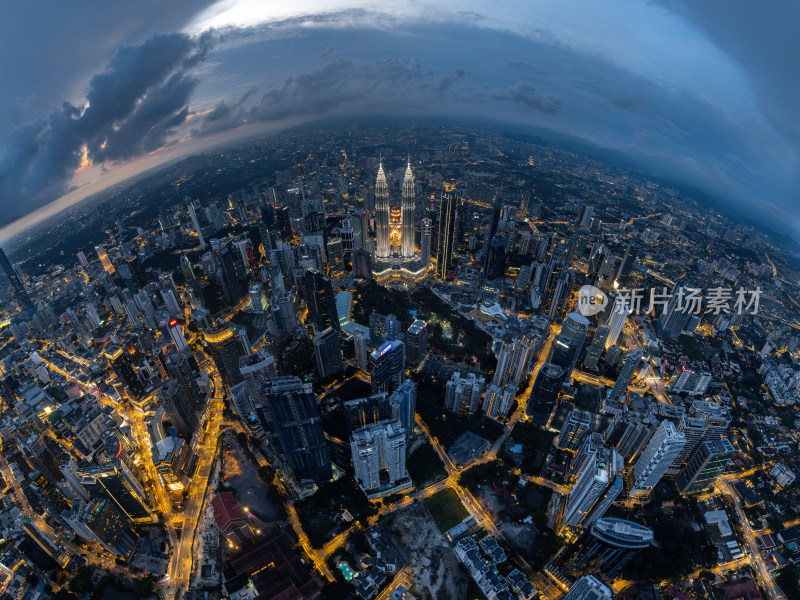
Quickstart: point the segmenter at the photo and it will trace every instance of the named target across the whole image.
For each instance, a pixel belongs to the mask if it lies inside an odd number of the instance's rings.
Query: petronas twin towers
[[[381,162],[378,171],[375,190],[376,206],[376,216],[377,258],[383,260],[398,258],[402,260],[414,259],[414,221],[415,209],[414,180],[409,161],[404,177],[400,207],[393,207],[390,202],[389,192],[383,167]]]

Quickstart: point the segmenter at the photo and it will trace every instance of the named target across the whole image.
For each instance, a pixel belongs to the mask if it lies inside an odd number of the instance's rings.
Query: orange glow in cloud
[[[92,165],[92,164],[88,157],[88,148],[84,145],[81,150],[82,154],[81,155],[81,160],[79,166],[74,173],[77,173],[87,168]]]

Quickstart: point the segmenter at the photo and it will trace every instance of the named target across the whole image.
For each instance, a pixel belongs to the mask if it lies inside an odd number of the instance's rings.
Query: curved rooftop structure
[[[648,547],[654,540],[653,530],[634,522],[618,518],[610,517],[599,518],[593,525],[591,530],[592,535],[605,542],[620,548],[637,549],[642,549]]]

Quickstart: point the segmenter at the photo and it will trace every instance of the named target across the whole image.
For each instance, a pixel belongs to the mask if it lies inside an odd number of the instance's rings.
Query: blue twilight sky
[[[6,7],[0,27],[0,193],[0,238],[7,238],[40,219],[107,186],[166,161],[239,138],[326,116],[378,114],[479,117],[545,128],[628,154],[657,173],[699,186],[749,216],[800,238],[800,80],[794,63],[800,54],[800,3],[741,0],[644,1],[548,0],[393,0],[296,0],[286,3],[251,0],[194,0],[57,3],[34,0]]]

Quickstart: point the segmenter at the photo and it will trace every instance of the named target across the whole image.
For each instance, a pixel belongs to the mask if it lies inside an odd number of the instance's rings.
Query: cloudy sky
[[[457,0],[295,0],[285,3],[250,0],[144,0],[116,3],[87,0],[77,3],[33,1],[6,7],[0,32],[0,240],[88,195],[160,163],[227,142],[325,116],[379,114],[478,117],[546,128],[626,153],[658,174],[699,185],[747,215],[800,238],[800,81],[795,64],[800,52],[800,3],[743,0],[641,1]]]

